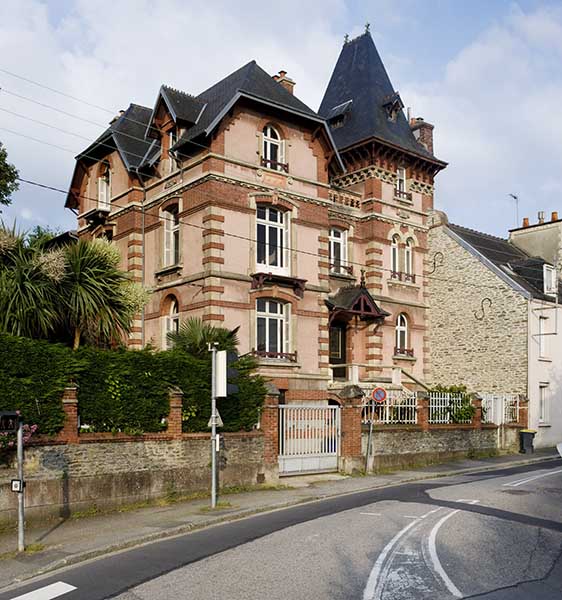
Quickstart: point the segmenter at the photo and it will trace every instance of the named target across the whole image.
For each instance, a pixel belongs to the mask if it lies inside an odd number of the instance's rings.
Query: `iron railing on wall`
[[[385,424],[417,424],[417,397],[415,392],[397,391],[389,391],[386,400],[382,403],[377,403],[372,400],[367,401],[363,409],[362,416],[362,423]]]

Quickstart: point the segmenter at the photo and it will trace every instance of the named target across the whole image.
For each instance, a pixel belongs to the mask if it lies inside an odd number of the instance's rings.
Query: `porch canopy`
[[[349,286],[340,288],[334,295],[328,297],[324,302],[330,310],[329,325],[336,319],[344,321],[350,321],[354,316],[362,321],[380,323],[391,314],[383,310],[378,306],[362,282],[360,285]]]

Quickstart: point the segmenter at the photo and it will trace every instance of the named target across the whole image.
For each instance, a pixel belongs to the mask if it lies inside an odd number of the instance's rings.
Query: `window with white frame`
[[[332,273],[340,274],[348,271],[347,258],[347,232],[348,231],[336,228],[331,228],[329,238],[330,269]]]
[[[543,316],[539,316],[538,323],[538,334],[539,356],[541,358],[547,358],[547,339],[546,335],[547,327],[548,317]]]
[[[409,276],[413,276],[413,251],[414,243],[412,238],[408,238],[406,242],[404,258],[404,273]]]
[[[549,390],[549,383],[539,383],[539,424],[548,424],[549,422],[550,403]]]
[[[163,347],[168,350],[172,345],[169,339],[168,334],[173,333],[177,333],[179,330],[179,326],[180,322],[179,317],[179,306],[178,302],[176,298],[172,297],[170,301],[168,313],[165,318],[164,336],[164,340]]]
[[[257,228],[256,232],[257,246],[257,266],[263,271],[285,275],[289,275],[289,255],[288,251],[289,239],[289,213],[269,206],[262,205],[258,205],[256,214],[257,220]]]
[[[290,308],[290,304],[277,301],[278,300],[264,299],[259,298],[256,303],[256,315],[257,319],[256,336],[256,346],[258,355],[267,358],[284,358],[289,352],[289,346]]]
[[[544,263],[543,268],[543,274],[544,294],[549,295],[556,296],[558,292],[557,285],[557,276],[556,269],[552,266]]]
[[[393,235],[391,242],[391,276],[393,277],[398,276],[400,271],[399,258],[399,235]]]
[[[403,313],[401,313],[397,316],[395,330],[395,355],[406,355],[413,356],[413,351],[408,348],[408,321],[407,316]]]
[[[398,167],[396,173],[396,178],[395,191],[398,196],[406,192],[406,169],[403,167]]]
[[[175,205],[163,210],[164,230],[164,254],[163,259],[164,267],[178,265],[180,260],[180,232],[179,207]]]
[[[98,209],[109,212],[110,211],[111,195],[111,172],[109,164],[103,163],[98,180]]]
[[[287,166],[285,162],[285,145],[278,131],[271,125],[266,125],[263,129],[262,133],[263,137],[262,160],[262,165],[275,170],[287,172]]]

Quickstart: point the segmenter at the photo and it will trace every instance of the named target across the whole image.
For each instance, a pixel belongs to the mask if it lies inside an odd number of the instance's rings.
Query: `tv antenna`
[[[511,193],[507,194],[515,201],[516,217],[516,227],[520,226],[519,225],[519,196],[515,194]]]

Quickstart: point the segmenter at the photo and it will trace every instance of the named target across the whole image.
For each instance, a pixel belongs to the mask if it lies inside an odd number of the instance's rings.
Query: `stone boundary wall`
[[[103,509],[170,496],[210,491],[210,435],[206,433],[183,434],[177,439],[147,439],[107,434],[106,439],[96,440],[93,433],[76,443],[44,443],[27,447],[25,451],[25,472],[26,484],[25,499],[27,520],[67,517],[76,512],[98,508]],[[277,480],[277,473],[264,462],[265,441],[263,432],[224,433],[224,448],[221,452],[219,478],[220,486],[243,486]],[[0,467],[0,524],[14,524],[17,512],[17,494],[10,492],[10,480],[16,477],[15,465]]]
[[[519,426],[508,426],[482,425],[481,429],[468,425],[435,425],[427,429],[417,426],[378,426],[373,428],[370,457],[368,468],[368,472],[376,472],[387,469],[397,469],[417,467],[450,460],[497,454],[501,451],[515,452],[518,448],[518,438]],[[363,426],[362,439],[363,456],[366,456],[368,441],[368,426]]]

